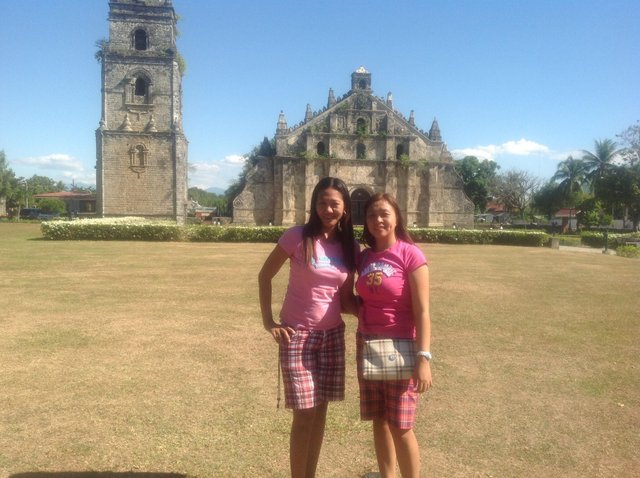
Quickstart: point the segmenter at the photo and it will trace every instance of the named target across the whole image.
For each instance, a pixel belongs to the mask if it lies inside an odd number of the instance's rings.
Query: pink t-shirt
[[[378,335],[391,338],[413,338],[415,334],[415,325],[413,316],[409,274],[421,266],[427,264],[425,256],[417,246],[398,240],[392,247],[377,253],[371,249],[366,249],[361,252],[358,263],[358,278],[356,282],[356,289],[363,302],[360,309],[358,331],[366,335]]]
[[[342,324],[340,295],[339,291],[348,276],[348,269],[344,263],[341,242],[329,242],[319,238],[315,240],[315,257],[312,257],[311,264],[307,265],[304,256],[302,232],[304,226],[294,226],[286,231],[277,242],[290,257],[290,270],[288,287],[280,314],[281,321],[291,327],[320,330],[327,330]],[[356,253],[360,248],[356,245]]]

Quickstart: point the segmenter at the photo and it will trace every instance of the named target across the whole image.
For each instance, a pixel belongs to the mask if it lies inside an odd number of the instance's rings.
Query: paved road
[[[571,251],[577,252],[594,253],[601,254],[603,253],[603,249],[598,248],[584,247],[568,246],[564,246],[560,245],[558,250]],[[612,253],[615,252],[610,249],[609,249]]]

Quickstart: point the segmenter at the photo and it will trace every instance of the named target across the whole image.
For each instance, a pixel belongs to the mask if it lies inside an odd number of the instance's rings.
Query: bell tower
[[[182,223],[186,217],[187,199],[187,155],[188,143],[182,128],[182,81],[181,60],[176,47],[176,16],[171,0],[109,0],[109,40],[101,43],[98,56],[102,66],[102,104],[100,125],[96,132],[97,160],[96,168],[97,202],[98,214],[104,217],[137,216],[174,219]]]
[[[360,66],[357,70],[352,73],[351,78],[351,90],[353,91],[362,90],[371,93],[371,73],[362,66]]]

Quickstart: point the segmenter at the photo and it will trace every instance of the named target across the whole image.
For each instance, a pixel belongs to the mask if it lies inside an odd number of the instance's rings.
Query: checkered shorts
[[[419,394],[415,391],[413,379],[399,380],[364,380],[362,369],[363,346],[364,338],[359,332],[356,337],[357,349],[357,366],[360,395],[360,414],[362,420],[372,420],[378,418],[384,418],[392,425],[401,429],[411,429],[414,425]]]
[[[306,409],[315,407],[325,402],[343,400],[345,387],[345,342],[344,335],[345,325],[344,323],[330,330],[313,330],[297,329],[289,344],[280,344],[280,357],[285,393],[285,407],[295,409]]]

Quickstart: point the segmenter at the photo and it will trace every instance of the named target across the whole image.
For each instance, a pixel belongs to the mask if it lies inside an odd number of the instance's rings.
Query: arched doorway
[[[363,225],[365,221],[364,212],[365,205],[368,200],[370,196],[369,192],[364,189],[359,188],[353,191],[351,195],[352,211],[352,219],[354,225]]]

